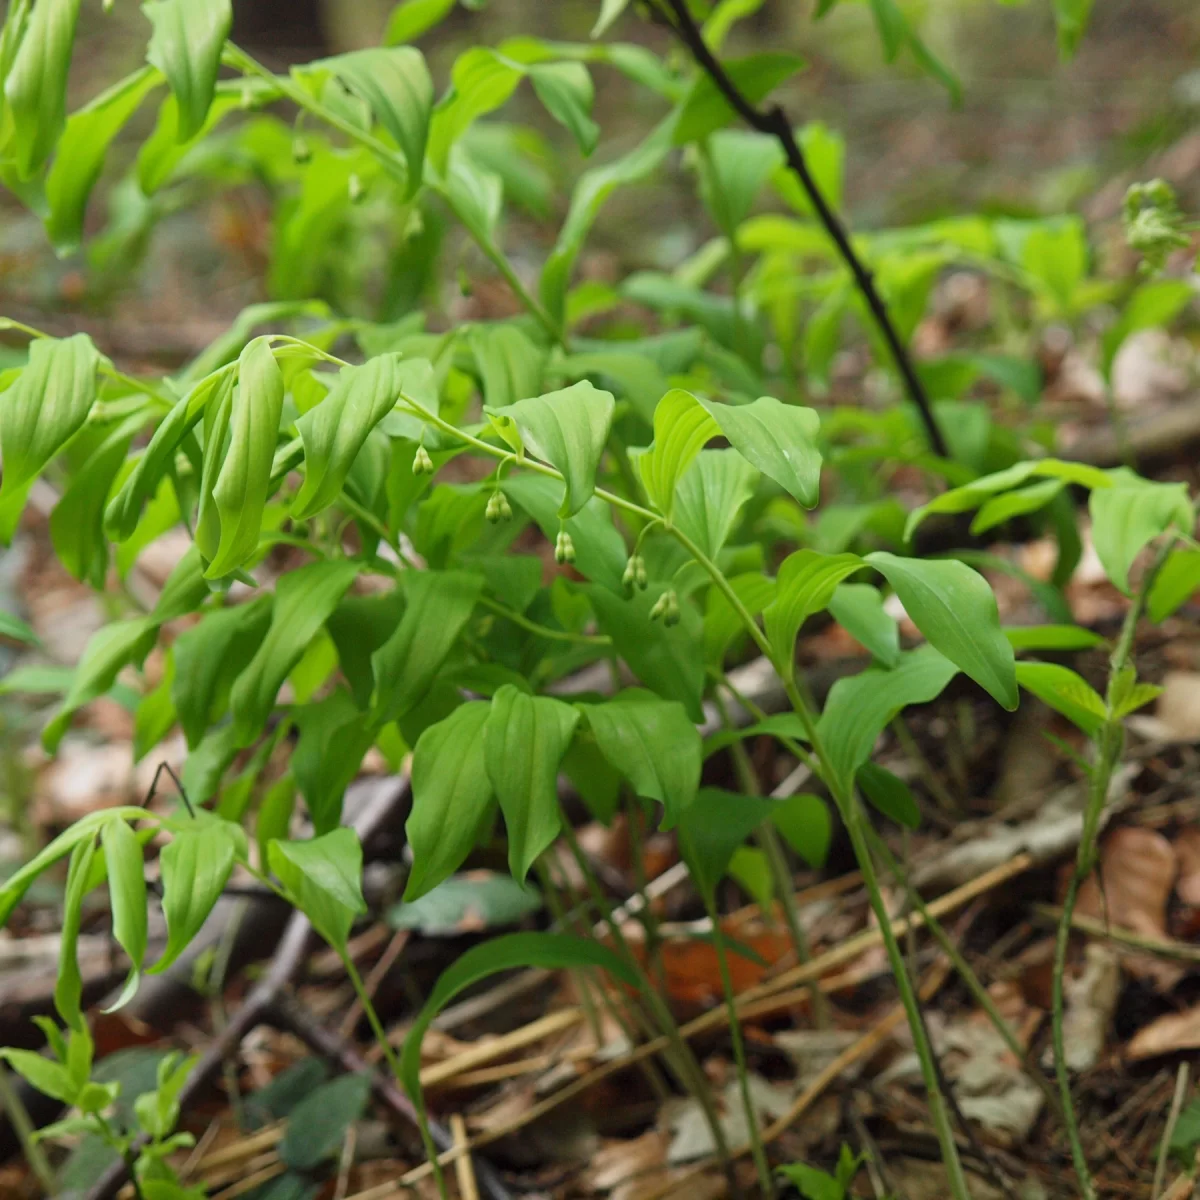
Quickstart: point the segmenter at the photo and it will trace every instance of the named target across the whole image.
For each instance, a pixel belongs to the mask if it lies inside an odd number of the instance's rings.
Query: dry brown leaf
[[[1175,850],[1166,838],[1154,830],[1138,827],[1123,827],[1115,830],[1104,840],[1101,851],[1101,871],[1104,889],[1103,894],[1094,876],[1088,878],[1080,889],[1076,911],[1078,915],[1103,920],[1150,938],[1163,939],[1168,937],[1166,914],[1179,866]],[[1163,990],[1174,986],[1185,972],[1180,966],[1149,955],[1132,953],[1122,956],[1123,965],[1135,976],[1152,980]]]
[[[1136,1061],[1182,1050],[1200,1048],[1200,1005],[1183,1012],[1164,1015],[1143,1028],[1130,1040],[1125,1055],[1131,1060]]]
[[[1176,891],[1180,899],[1188,905],[1200,906],[1200,826],[1189,826],[1181,831],[1174,840],[1173,844],[1179,865],[1179,873],[1176,883]]]
[[[1162,681],[1163,691],[1157,702],[1156,717],[1167,735],[1179,741],[1191,741],[1200,740],[1200,673],[1189,671],[1169,671]]]
[[[1120,991],[1121,969],[1117,956],[1108,945],[1092,942],[1086,947],[1084,971],[1079,977],[1065,980],[1064,1046],[1067,1065],[1073,1071],[1085,1071],[1096,1065],[1104,1049],[1115,1012]]]

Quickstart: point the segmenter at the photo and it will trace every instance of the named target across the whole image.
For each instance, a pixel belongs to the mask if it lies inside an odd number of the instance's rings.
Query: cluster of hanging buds
[[[571,535],[564,530],[560,530],[557,536],[554,554],[555,560],[559,565],[574,563],[576,555]]]
[[[305,165],[312,159],[312,148],[310,143],[304,135],[299,133],[293,138],[292,147],[292,154],[294,162],[298,165]]]
[[[671,589],[662,594],[651,609],[650,620],[657,620],[661,618],[665,626],[670,627],[678,624],[681,615],[678,599],[675,591]]]
[[[414,455],[412,470],[415,476],[433,475],[435,469],[434,464],[428,452],[423,445],[418,445]]]
[[[513,513],[508,500],[503,492],[497,489],[490,495],[485,512],[486,519],[493,524],[512,519]]]
[[[626,598],[632,597],[635,587],[644,591],[648,585],[648,578],[644,560],[640,554],[633,554],[628,560],[622,576],[622,583]]]

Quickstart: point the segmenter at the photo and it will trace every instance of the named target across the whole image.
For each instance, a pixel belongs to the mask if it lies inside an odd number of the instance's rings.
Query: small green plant
[[[1155,280],[1124,290],[1094,275],[1081,221],[967,216],[850,237],[839,216],[845,149],[835,131],[755,107],[803,64],[780,52],[718,61],[729,28],[758,4],[714,4],[701,26],[683,0],[653,6],[700,65],[629,43],[558,43],[524,35],[459,54],[440,97],[416,39],[453,6],[414,0],[395,9],[385,44],[273,73],[229,41],[229,0],[156,0],[146,65],[68,117],[63,96],[79,4],[63,0],[12,3],[0,37],[0,179],[39,214],[60,252],[80,248],[86,205],[109,148],[141,105],[157,102],[157,123],[111,196],[110,223],[86,249],[99,278],[134,259],[164,214],[211,192],[254,180],[274,199],[269,295],[180,371],[159,379],[120,372],[83,333],[63,339],[5,320],[28,347],[27,363],[0,374],[0,536],[12,538],[35,480],[57,489],[49,535],[65,568],[99,589],[126,577],[146,546],[179,525],[193,542],[150,607],[133,601],[91,640],[42,736],[54,753],[80,709],[132,679],[137,685],[135,754],[145,757],[178,725],[187,743],[182,810],[109,809],[81,820],[40,851],[0,888],[1,925],[40,874],[68,860],[57,1011],[71,1033],[53,1075],[6,1051],[11,1063],[98,1128],[112,1095],[88,1081],[80,981],[75,952],[84,897],[107,883],[115,936],[132,963],[123,998],[179,958],[238,868],[295,905],[339,954],[390,1066],[424,1115],[418,1068],[422,1032],[459,990],[515,965],[601,970],[624,983],[668,1041],[671,1075],[702,1103],[723,1166],[733,1169],[712,1096],[663,999],[627,945],[559,807],[563,773],[602,823],[630,804],[673,829],[710,915],[726,874],[790,896],[790,869],[780,843],[820,866],[836,812],[851,839],[908,1016],[952,1197],[970,1195],[930,1045],[879,883],[867,807],[907,824],[917,812],[905,785],[871,759],[877,737],[907,706],[932,701],[961,673],[1011,711],[1023,686],[1076,718],[1100,747],[1079,870],[1088,870],[1123,716],[1151,695],[1126,669],[1138,610],[1160,617],[1200,582],[1192,505],[1182,488],[1050,458],[967,395],[983,379],[1019,412],[1041,387],[1030,355],[970,351],[914,363],[908,346],[942,272],[967,266],[1036,319],[1076,320],[1103,301],[1121,306],[1103,347],[1106,371],[1126,336],[1179,314],[1192,293],[1183,281]],[[612,945],[559,933],[510,934],[473,947],[443,975],[396,1055],[346,948],[362,902],[362,846],[342,820],[343,794],[373,746],[395,763],[412,753],[409,904],[446,882],[503,820],[511,876],[522,883],[561,836],[576,855]],[[609,197],[677,161],[693,171],[710,225],[705,242],[671,270],[638,270],[612,284],[577,279],[579,259]],[[1138,595],[1105,701],[1062,668],[1015,655],[1082,644],[1061,594],[1080,553],[1070,486],[1091,488],[1092,541],[1121,589],[1147,543],[1183,541]],[[911,537],[925,517],[976,510],[975,533],[1020,518],[1058,537],[1059,569],[1037,593],[1054,625],[1005,631],[991,587],[967,555],[917,557]],[[603,158],[578,174],[552,247],[533,280],[506,254],[504,216],[514,207],[543,218],[556,192],[546,134],[498,118],[517,89],[527,89],[577,156]],[[701,786],[705,755],[768,732],[809,765],[824,791],[778,801]],[[781,678],[792,710],[704,743],[696,726],[733,660],[750,650]],[[814,705],[795,662],[804,622],[826,611],[871,652],[871,664]],[[593,110],[592,70],[614,70],[658,106],[658,121],[623,155],[607,154]],[[835,351],[856,332],[887,376],[891,403],[874,410],[826,403]],[[510,319],[447,323],[440,294],[471,265],[502,280],[523,311]],[[139,1117],[149,1140],[134,1173],[152,1191],[175,1124],[176,1067]],[[902,50],[952,90],[956,84],[890,0],[871,4],[889,60]],[[595,662],[623,663],[641,686],[565,700],[551,686]],[[158,842],[167,945],[150,966],[143,857]],[[887,485],[902,467],[936,497],[909,517]],[[927,644],[905,651],[886,599],[894,594]],[[771,1162],[747,1112],[761,1192],[773,1193]],[[845,1191],[858,1164],[846,1152],[831,1186]],[[313,833],[291,837],[300,799]],[[713,932],[733,1013],[723,936]],[[626,7],[601,7],[602,32]],[[282,776],[275,750],[295,738]]]
[[[801,1163],[786,1164],[778,1168],[778,1172],[807,1200],[844,1200],[850,1194],[849,1190],[865,1160],[863,1156],[856,1156],[850,1148],[843,1143],[833,1175],[832,1173]]]
[[[184,1188],[167,1160],[172,1154],[195,1144],[191,1133],[175,1132],[180,1116],[178,1097],[196,1060],[175,1054],[164,1055],[157,1067],[157,1088],[136,1096],[132,1108],[135,1120],[128,1129],[112,1117],[111,1110],[121,1094],[121,1083],[96,1083],[92,1078],[93,1043],[86,1026],[60,1028],[47,1018],[34,1018],[45,1035],[52,1058],[27,1050],[0,1049],[0,1057],[38,1090],[72,1108],[72,1115],[36,1130],[35,1141],[92,1136],[128,1163],[135,1188],[141,1200],[200,1200],[204,1191]]]

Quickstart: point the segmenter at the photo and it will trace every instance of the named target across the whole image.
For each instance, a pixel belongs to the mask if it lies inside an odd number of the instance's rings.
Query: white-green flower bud
[[[570,534],[563,530],[558,533],[554,553],[556,562],[560,565],[574,563],[575,559],[575,549]]]

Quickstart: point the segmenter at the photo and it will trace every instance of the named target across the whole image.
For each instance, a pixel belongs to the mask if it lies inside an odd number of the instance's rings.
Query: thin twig
[[[852,275],[888,347],[911,400],[917,408],[931,447],[942,458],[952,457],[936,420],[929,397],[907,349],[875,284],[872,272],[859,257],[841,220],[822,193],[794,136],[791,122],[783,109],[777,106],[764,112],[756,108],[741,92],[708,46],[685,0],[650,0],[665,4],[674,18],[668,22],[700,67],[709,77],[741,119],[754,130],[775,138],[783,149],[789,169],[796,175],[818,218]]]
[[[1182,1061],[1179,1065],[1173,1097],[1159,1150],[1151,1195],[1152,1200],[1156,1200],[1162,1192],[1173,1134],[1181,1112],[1188,1088],[1189,1080],[1189,1064]]]

